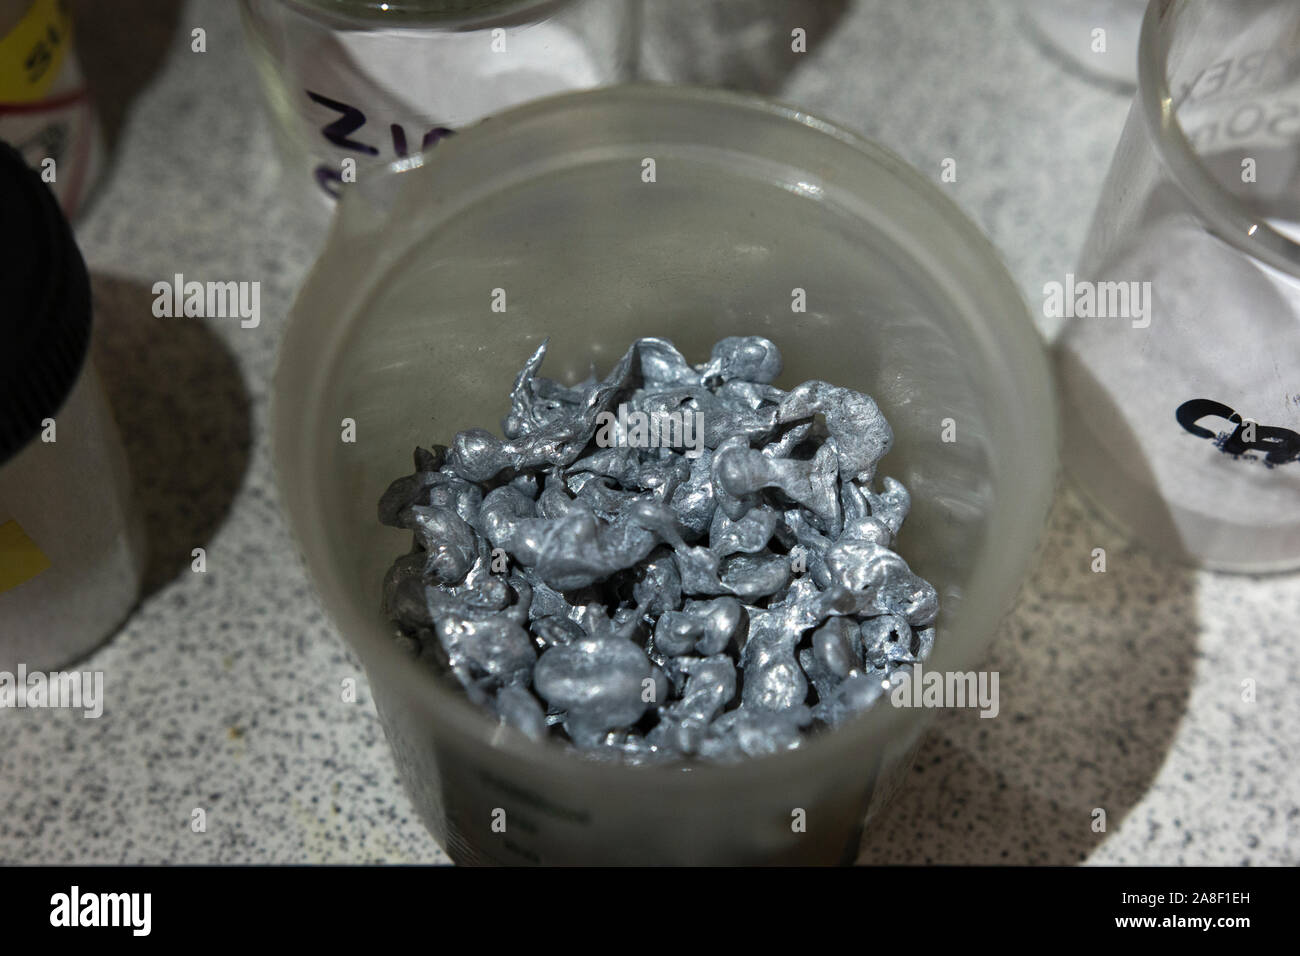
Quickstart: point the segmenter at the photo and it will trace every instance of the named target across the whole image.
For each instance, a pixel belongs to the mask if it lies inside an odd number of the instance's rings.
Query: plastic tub
[[[35,674],[76,663],[111,635],[137,601],[144,569],[145,541],[133,493],[125,450],[90,355],[93,320],[90,278],[58,199],[18,151],[0,142],[0,285],[5,291],[5,308],[0,313],[0,678],[8,687],[8,706],[13,706],[15,688],[28,684],[23,672]]]
[[[322,600],[363,662],[403,780],[432,833],[457,862],[632,863],[840,862],[854,859],[864,820],[882,803],[909,765],[929,712],[880,704],[862,718],[795,751],[734,766],[634,768],[590,762],[552,745],[539,746],[502,727],[400,652],[379,609],[382,575],[409,537],[377,524],[375,502],[392,478],[410,472],[410,451],[475,425],[497,426],[517,367],[544,335],[552,339],[544,374],[576,381],[593,361],[601,372],[639,335],[666,335],[696,362],[724,335],[761,334],[777,342],[785,355],[784,387],[815,377],[865,390],[877,398],[896,432],[896,446],[880,469],[905,481],[915,501],[898,549],[941,593],[938,646],[929,668],[966,671],[979,663],[1034,551],[1055,484],[1055,404],[1043,351],[1020,295],[987,241],[939,190],[883,149],[796,110],[737,95],[679,88],[627,87],[542,100],[497,117],[440,146],[420,169],[375,182],[344,200],[333,233],[289,320],[274,388],[273,442],[284,506]],[[793,289],[806,291],[807,312],[792,312]],[[492,312],[493,290],[506,290],[506,312]],[[355,442],[341,441],[343,419],[355,421]],[[655,159],[654,182],[645,182],[646,158]]]

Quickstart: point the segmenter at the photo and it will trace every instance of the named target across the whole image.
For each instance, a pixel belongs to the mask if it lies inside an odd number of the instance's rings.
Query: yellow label
[[[50,567],[52,563],[14,519],[0,524],[0,593],[10,590],[33,578]]]
[[[58,76],[71,41],[71,19],[66,8],[66,0],[36,0],[22,20],[0,39],[0,103],[23,103],[39,100],[47,94]]]

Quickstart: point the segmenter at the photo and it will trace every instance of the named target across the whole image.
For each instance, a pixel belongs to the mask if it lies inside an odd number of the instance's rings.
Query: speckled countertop
[[[230,0],[121,0],[82,6],[82,44],[115,147],[113,163],[77,233],[92,273],[98,323],[96,353],[139,482],[152,549],[146,596],[115,637],[81,666],[105,672],[106,714],[92,721],[66,710],[0,712],[0,863],[445,861],[403,794],[359,667],[312,597],[276,505],[266,439],[268,387],[281,321],[312,258],[313,230],[280,192],[270,132]],[[863,862],[1300,863],[1300,704],[1296,623],[1300,618],[1300,576],[1253,578],[1184,573],[1125,547],[1066,490],[1057,502],[1042,555],[987,664],[1001,673],[1002,719],[981,722],[973,711],[947,711],[937,721],[904,788],[876,825],[892,839],[867,841]],[[674,41],[698,79],[749,84],[875,137],[936,178],[943,157],[958,159],[959,181],[945,187],[996,243],[1032,303],[1045,283],[1071,270],[1126,112],[1128,95],[1071,72],[1025,33],[1012,0],[879,0],[857,4],[828,3],[777,19],[808,27],[810,51],[796,62]],[[175,274],[262,281],[262,324],[254,330],[229,322],[153,318],[151,284]],[[357,675],[363,690],[358,705],[339,702],[339,679]],[[1108,574],[1089,572],[1090,550],[1108,548]],[[190,548],[206,547],[208,572],[190,572]],[[207,54],[190,52],[190,29],[207,29]],[[1092,832],[1094,807],[1107,808],[1108,832]],[[1257,702],[1241,701],[1240,681],[1257,680]],[[207,833],[191,833],[191,811],[206,811]]]

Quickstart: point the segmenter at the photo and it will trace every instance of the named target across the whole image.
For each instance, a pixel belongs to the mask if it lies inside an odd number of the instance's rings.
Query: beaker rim
[[[1170,0],[1150,0],[1144,17],[1139,42],[1137,108],[1143,112],[1158,155],[1174,182],[1183,192],[1199,216],[1211,230],[1247,256],[1300,279],[1300,244],[1278,231],[1212,175],[1195,150],[1179,122],[1168,79],[1167,56],[1178,15],[1188,5]],[[1172,19],[1166,16],[1172,8],[1174,12]]]

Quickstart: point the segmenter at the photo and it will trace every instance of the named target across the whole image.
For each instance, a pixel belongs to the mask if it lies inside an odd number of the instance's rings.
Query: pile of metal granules
[[[394,562],[384,584],[385,609],[406,649],[456,677],[473,701],[535,740],[555,735],[590,756],[633,763],[694,758],[727,761],[798,747],[810,731],[842,723],[877,702],[894,673],[928,657],[934,641],[938,594],[891,549],[911,503],[905,487],[888,477],[873,491],[877,463],[893,444],[892,430],[869,395],[814,380],[787,392],[771,385],[783,369],[779,350],[765,338],[722,339],[706,364],[694,366],[666,339],[645,338],[635,342],[607,376],[568,387],[538,376],[546,343],[530,357],[515,381],[502,438],[478,428],[458,433],[449,447],[416,448],[414,474],[394,481],[379,503],[380,521],[414,533],[414,549]]]

